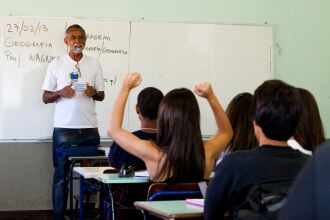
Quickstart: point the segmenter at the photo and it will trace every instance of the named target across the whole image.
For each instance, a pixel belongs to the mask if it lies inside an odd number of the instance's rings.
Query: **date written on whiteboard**
[[[103,79],[105,83],[110,83],[110,86],[115,85],[117,81],[117,75],[115,75],[114,78],[111,78],[107,77]]]
[[[35,22],[32,24],[28,22],[27,24],[25,20],[23,20],[19,23],[7,23],[6,25],[7,29],[6,29],[8,33],[17,33],[20,37],[22,34],[23,33],[32,33],[35,35],[37,35],[39,33],[46,32],[48,31],[48,27],[40,22],[41,21]]]

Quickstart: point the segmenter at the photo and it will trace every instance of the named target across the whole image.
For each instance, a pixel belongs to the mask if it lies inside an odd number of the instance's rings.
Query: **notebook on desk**
[[[186,199],[186,203],[192,205],[201,206],[199,207],[204,207],[204,198],[202,199]]]
[[[201,193],[203,197],[202,199],[194,199],[192,198],[186,199],[186,204],[194,205],[202,207],[204,207],[204,199],[206,195],[207,187],[207,183],[204,181],[200,182],[199,181],[198,185],[200,189]]]

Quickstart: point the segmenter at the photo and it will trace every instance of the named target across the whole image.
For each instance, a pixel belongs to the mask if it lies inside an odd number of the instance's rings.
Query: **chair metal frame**
[[[192,198],[202,198],[202,194],[199,188],[198,183],[154,183],[149,186],[149,188],[147,198],[149,201],[164,200],[162,197],[165,197],[167,201],[168,200]]]

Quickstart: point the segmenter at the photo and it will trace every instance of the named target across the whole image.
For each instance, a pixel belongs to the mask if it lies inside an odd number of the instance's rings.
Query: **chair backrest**
[[[147,197],[147,200],[151,201],[164,200],[174,200],[190,198],[203,198],[201,192],[199,188],[198,183],[154,183],[149,186]]]

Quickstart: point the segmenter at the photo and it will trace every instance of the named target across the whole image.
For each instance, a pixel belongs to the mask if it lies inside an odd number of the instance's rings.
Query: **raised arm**
[[[194,91],[198,96],[203,97],[208,101],[213,112],[215,120],[218,130],[216,134],[215,134],[209,139],[204,143],[205,147],[205,153],[215,160],[218,155],[223,151],[230,141],[233,135],[233,131],[229,120],[225,112],[219,102],[213,91],[211,84],[207,83],[201,83],[196,85]]]
[[[110,114],[110,117],[107,134],[120,146],[125,150],[130,153],[138,157],[143,160],[148,167],[147,161],[157,152],[155,148],[150,141],[145,141],[140,139],[134,135],[130,132],[122,128],[122,124],[124,115],[125,106],[131,89],[139,85],[142,79],[140,73],[134,73],[128,74],[124,77],[120,90],[116,99],[112,110]]]

